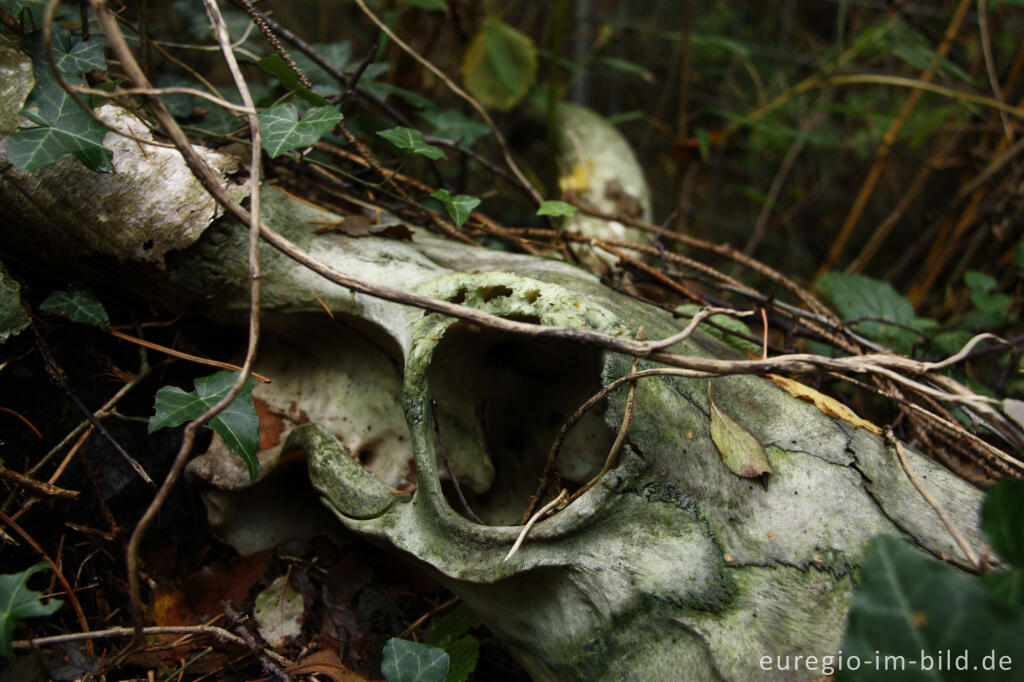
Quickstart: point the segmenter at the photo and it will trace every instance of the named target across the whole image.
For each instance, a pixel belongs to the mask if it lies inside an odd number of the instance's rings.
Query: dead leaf
[[[845,421],[856,426],[863,428],[877,435],[882,435],[882,429],[876,425],[859,417],[851,408],[831,397],[821,393],[797,381],[779,375],[770,374],[766,375],[781,389],[793,396],[810,402],[825,414]]]
[[[184,583],[183,591],[189,605],[194,612],[208,617],[222,613],[222,601],[230,601],[236,604],[242,604],[246,600],[253,585],[263,577],[272,553],[271,550],[265,550],[205,567],[189,576]]]
[[[303,596],[291,585],[288,574],[279,577],[256,597],[253,612],[261,636],[272,647],[282,646],[292,639],[297,639],[302,634],[302,624],[305,608]]]
[[[350,670],[342,664],[336,652],[328,650],[320,650],[311,654],[286,670],[292,676],[319,674],[329,678],[334,682],[367,682],[368,679]]]
[[[711,437],[719,452],[725,465],[736,475],[746,478],[754,478],[772,471],[769,459],[763,445],[751,431],[728,415],[715,404],[711,397],[710,383],[708,383],[708,393],[710,416],[710,429]]]
[[[1004,413],[1009,417],[1019,426],[1024,428],[1024,401],[1009,399],[1004,399],[1002,405]]]

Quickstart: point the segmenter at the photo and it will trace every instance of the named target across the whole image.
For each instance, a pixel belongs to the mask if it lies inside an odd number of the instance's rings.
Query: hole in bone
[[[514,291],[509,287],[502,285],[494,285],[496,286],[483,287],[479,290],[480,296],[484,302],[489,302],[498,297],[508,297],[513,295]]]
[[[438,405],[438,421],[450,464],[471,509],[489,525],[507,525],[518,521],[538,483],[549,449],[561,425],[587,399],[600,389],[602,354],[600,350],[585,348],[572,342],[518,337],[459,323],[447,329],[434,355],[428,372],[429,392]],[[564,444],[555,469],[570,490],[586,482],[600,470],[615,435],[605,424],[603,403],[580,420]],[[451,508],[462,514],[462,506],[450,484],[443,485]],[[449,478],[435,443],[438,456],[437,471],[444,482]]]

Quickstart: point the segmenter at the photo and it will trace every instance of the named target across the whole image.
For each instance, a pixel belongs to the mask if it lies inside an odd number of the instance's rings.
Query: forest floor
[[[95,411],[140,371],[140,349],[96,329],[45,315],[35,326],[1,346],[0,383],[0,454],[4,468],[76,493],[73,498],[41,495],[11,475],[0,479],[4,523],[0,546],[0,573],[18,573],[42,561],[51,561],[73,590],[68,595],[54,571],[39,571],[28,586],[64,603],[51,617],[21,619],[14,633],[15,649],[0,673],[0,681],[130,679],[165,680],[242,680],[283,679],[380,680],[382,648],[390,637],[420,638],[451,607],[453,595],[410,563],[375,548],[338,525],[337,532],[241,557],[210,529],[200,492],[186,479],[180,480],[145,536],[140,553],[147,626],[194,627],[196,632],[148,637],[143,647],[126,654],[127,636],[58,642],[26,649],[19,641],[132,626],[124,556],[130,534],[155,494],[99,432],[55,448],[85,418],[82,407]],[[210,373],[207,368],[149,352],[150,372],[116,405],[116,414],[102,420],[111,437],[144,468],[159,486],[180,446],[181,428],[146,432],[156,390],[166,384],[191,389],[193,378]],[[239,331],[188,319],[143,329],[148,339],[209,357],[228,357],[244,340]],[[254,617],[254,597],[284,575],[291,594],[301,594],[300,633],[269,651]],[[517,681],[529,678],[479,623],[471,632],[481,641],[476,679]],[[245,645],[221,641],[199,631],[202,625],[219,627],[247,641]],[[50,355],[63,374],[57,382],[47,370],[43,352]],[[206,450],[209,430],[196,442],[195,454]],[[277,660],[277,673],[264,663]]]

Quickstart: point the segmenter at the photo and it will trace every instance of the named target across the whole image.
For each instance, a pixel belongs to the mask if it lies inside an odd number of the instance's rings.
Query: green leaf
[[[330,106],[328,100],[301,84],[297,73],[277,54],[258,60],[259,68],[273,76],[287,89],[313,105],[323,107]]]
[[[71,153],[90,169],[102,172],[113,172],[111,161],[113,153],[102,145],[107,129],[91,117],[58,83],[47,62],[40,35],[36,33],[26,37],[20,42],[32,58],[36,83],[23,108],[22,115],[36,125],[16,131],[9,136],[8,150],[10,159],[16,166],[35,171],[52,163],[65,154]],[[81,85],[85,83],[78,73],[105,68],[102,40],[77,41],[64,29],[55,24],[53,38],[55,63],[70,84]]]
[[[562,201],[550,200],[552,201],[544,201],[537,210],[536,215],[543,216],[572,217],[577,211],[577,207]]]
[[[419,115],[434,127],[432,134],[437,137],[459,140],[464,146],[471,147],[480,139],[491,134],[490,128],[486,125],[474,120],[458,110],[448,110],[442,111],[435,109],[427,109]]]
[[[466,633],[479,622],[479,618],[463,603],[458,605],[437,622],[429,634],[424,639],[424,643],[442,648],[446,648],[448,644]]]
[[[263,111],[258,115],[263,135],[263,147],[272,158],[294,149],[308,147],[312,145],[343,120],[343,115],[332,106],[326,106],[310,109],[300,122],[296,107],[288,102]]]
[[[444,649],[448,654],[450,663],[444,682],[465,682],[476,667],[479,655],[479,640],[475,637],[468,635],[449,643]]]
[[[52,28],[51,47],[55,66],[63,74],[74,77],[92,71],[103,71],[107,69],[104,51],[107,44],[104,36],[92,34],[87,42],[73,35],[59,24],[54,24]],[[43,72],[51,72],[41,31],[36,31],[21,38],[19,42],[32,59],[36,79]]]
[[[352,57],[352,47],[349,41],[338,41],[329,43],[311,43],[312,50],[326,62],[340,71],[344,71]],[[296,52],[292,55],[295,63],[314,85],[335,90],[339,87],[338,82],[305,54]],[[370,74],[365,71],[359,83],[362,84],[366,81]],[[375,65],[371,64],[366,71],[370,71]]]
[[[447,10],[447,6],[444,0],[404,0],[406,3],[425,10],[436,10],[443,11]]]
[[[611,125],[620,125],[645,118],[645,112],[639,109],[635,109],[610,115],[606,117],[606,121]]]
[[[713,50],[727,52],[744,59],[749,59],[751,55],[749,47],[741,42],[730,39],[723,36],[711,35],[699,35],[695,34],[690,36],[691,44],[694,50],[699,50],[704,51]]]
[[[537,68],[537,55],[535,45],[529,37],[497,19],[489,19],[472,41],[465,54],[461,69],[466,87],[482,104],[501,110],[508,110],[525,96],[535,81]]]
[[[722,458],[724,464],[736,475],[745,478],[754,478],[772,471],[769,459],[763,445],[751,431],[724,412],[712,400],[709,382],[708,387],[708,396],[710,415],[710,429],[711,437]]]
[[[28,589],[26,585],[31,576],[50,567],[47,562],[41,562],[19,573],[0,575],[0,655],[10,655],[15,621],[22,618],[47,616],[52,614],[59,609],[63,602],[58,599],[50,599],[45,603],[40,601],[42,593]]]
[[[200,416],[221,400],[230,390],[237,378],[238,372],[224,371],[208,376],[195,379],[195,392],[187,393],[178,387],[166,386],[157,391],[155,399],[155,414],[150,418],[148,430],[149,434],[161,428],[177,426]],[[226,408],[209,422],[208,426],[221,436],[228,448],[240,456],[247,465],[251,479],[255,480],[259,473],[259,463],[256,455],[260,441],[259,420],[252,400],[253,378],[249,377],[240,393]]]
[[[913,306],[888,283],[858,274],[847,274],[836,272],[829,272],[819,278],[815,285],[819,292],[831,302],[844,320],[851,321],[867,318],[872,319],[856,323],[855,329],[869,338],[887,344],[898,350],[906,350],[920,337],[917,333],[892,325],[886,325],[885,321],[912,326],[915,319]]]
[[[969,84],[973,84],[973,79],[960,67],[953,62],[943,57],[924,45],[900,45],[892,48],[890,53],[916,68],[938,74],[947,73]]]
[[[998,482],[990,488],[985,497],[982,512],[981,529],[994,551],[1017,568],[1024,568],[1024,492],[1024,480],[1007,480]]]
[[[0,343],[5,343],[8,338],[17,335],[29,326],[31,319],[26,311],[21,298],[21,288],[19,282],[10,275],[0,262]]]
[[[193,96],[183,93],[163,94],[161,98],[171,115],[179,119],[184,119],[192,116],[193,106]],[[194,87],[195,83],[179,76],[168,74],[157,77],[155,84],[158,88],[171,87]]]
[[[980,576],[982,583],[992,597],[1008,605],[1024,610],[1024,570],[1017,569],[1009,571],[991,573]]]
[[[844,657],[882,662],[902,656],[908,664],[898,673],[889,673],[894,679],[931,681],[1011,679],[1007,677],[993,677],[992,670],[1004,656],[1016,663],[1024,659],[1024,611],[1013,609],[993,599],[976,579],[951,566],[931,560],[899,539],[878,535],[867,547],[861,569],[861,583],[854,597],[842,650]],[[887,675],[874,666],[863,665],[858,670],[842,669],[840,680],[878,680]],[[951,652],[951,666],[958,665],[956,658],[966,656],[966,669],[950,673],[945,660],[945,652]],[[943,655],[942,672],[937,671],[937,658]]]
[[[958,329],[938,333],[930,336],[931,345],[937,352],[948,355],[955,354],[975,335],[967,330]]]
[[[388,95],[393,94],[401,98],[409,105],[419,109],[428,108],[437,108],[436,102],[415,91],[393,85],[390,83],[380,82],[378,83],[367,84],[367,89],[371,91],[375,94],[383,98]]]
[[[711,136],[709,131],[705,128],[697,128],[695,134],[698,144],[698,148],[702,162],[709,159],[711,151]]]
[[[444,649],[449,655],[450,663],[445,682],[464,682],[475,668],[478,656],[479,641],[471,635],[462,636],[479,622],[478,617],[464,604],[460,604],[438,621],[427,637],[424,638],[424,643]]]
[[[481,202],[481,200],[472,196],[460,194],[453,197],[448,190],[441,189],[432,193],[430,196],[440,201],[445,207],[456,226],[462,226],[469,217],[471,213]]]
[[[449,655],[440,648],[396,638],[392,638],[384,645],[381,671],[387,682],[443,682],[446,678],[449,662]]]
[[[709,334],[720,339],[730,346],[744,353],[749,352],[755,354],[760,354],[763,347],[744,338],[724,332],[715,327],[707,325],[700,328]],[[707,320],[725,329],[749,336],[751,335],[749,327],[737,318],[722,314],[711,315]],[[697,314],[702,308],[696,304],[684,304],[676,308],[677,311],[690,316]]]
[[[108,315],[103,306],[85,286],[79,283],[71,283],[66,291],[60,290],[52,292],[39,306],[42,311],[63,315],[75,322],[96,326],[105,331],[110,330],[111,326]]]
[[[417,130],[405,127],[397,127],[376,132],[378,135],[388,140],[398,148],[408,150],[412,153],[419,154],[433,160],[447,158],[442,150],[426,143],[422,134]]]
[[[987,274],[976,270],[969,270],[964,273],[963,280],[972,293],[988,293],[997,286],[997,282],[994,278]]]
[[[1013,261],[1015,265],[1018,269],[1024,270],[1024,241],[1018,241],[1018,242],[1014,250]]]
[[[19,129],[10,135],[8,150],[12,163],[28,170],[36,170],[52,163],[65,154],[71,153],[90,169],[102,172],[113,172],[111,161],[113,153],[101,145],[108,130],[76,103],[59,84],[51,71],[42,42],[40,31],[21,38],[20,44],[31,55],[36,83],[27,100],[21,114],[37,126]],[[69,83],[76,85],[85,84],[80,73],[107,68],[102,50],[105,44],[102,38],[94,37],[88,41],[79,41],[61,26],[54,24],[52,45],[55,63]]]
[[[655,78],[653,74],[647,69],[641,65],[631,61],[623,59],[606,56],[601,56],[596,61],[597,63],[638,78],[647,82],[654,82]]]
[[[2,8],[16,18],[23,9],[42,8],[46,6],[48,0],[0,0],[0,8]]]

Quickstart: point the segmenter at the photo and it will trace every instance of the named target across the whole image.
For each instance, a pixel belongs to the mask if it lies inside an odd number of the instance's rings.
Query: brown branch
[[[136,632],[133,628],[117,627],[103,630],[64,634],[54,636],[12,641],[12,648],[22,650],[71,642],[130,637]],[[189,626],[154,626],[143,628],[142,632],[144,636],[163,635],[208,636],[221,642],[233,644],[245,648],[246,644],[242,638],[225,629],[209,625],[193,625]],[[293,665],[292,661],[271,650],[264,650],[258,653],[270,659],[279,665],[287,667]]]
[[[860,218],[887,163],[890,153],[903,126],[913,112],[924,93],[925,89],[915,89],[906,99],[886,132],[876,153],[876,157],[863,182],[855,200],[818,271],[817,277],[830,270],[839,258],[853,230]],[[971,4],[971,0],[960,0],[943,38],[935,53],[941,58],[947,54],[961,26]],[[935,71],[927,68],[919,75],[919,80],[929,84],[934,77]]]
[[[201,357],[186,353],[120,332],[116,330],[111,330],[111,334],[117,338],[185,360],[197,363],[228,370],[240,371],[243,368],[234,364]],[[271,379],[252,371],[251,376],[264,383],[270,383]]]
[[[68,499],[75,499],[80,495],[79,491],[70,490],[58,487],[45,482],[39,481],[0,465],[0,477],[8,479],[38,495]]]
[[[935,511],[967,559],[976,569],[980,570],[980,563],[977,555],[971,548],[958,528],[953,522],[948,513],[941,504],[930,492],[912,471],[909,466],[901,444],[895,437],[891,427],[886,427],[885,432],[886,441],[895,451],[901,465],[909,480],[925,500]]]

